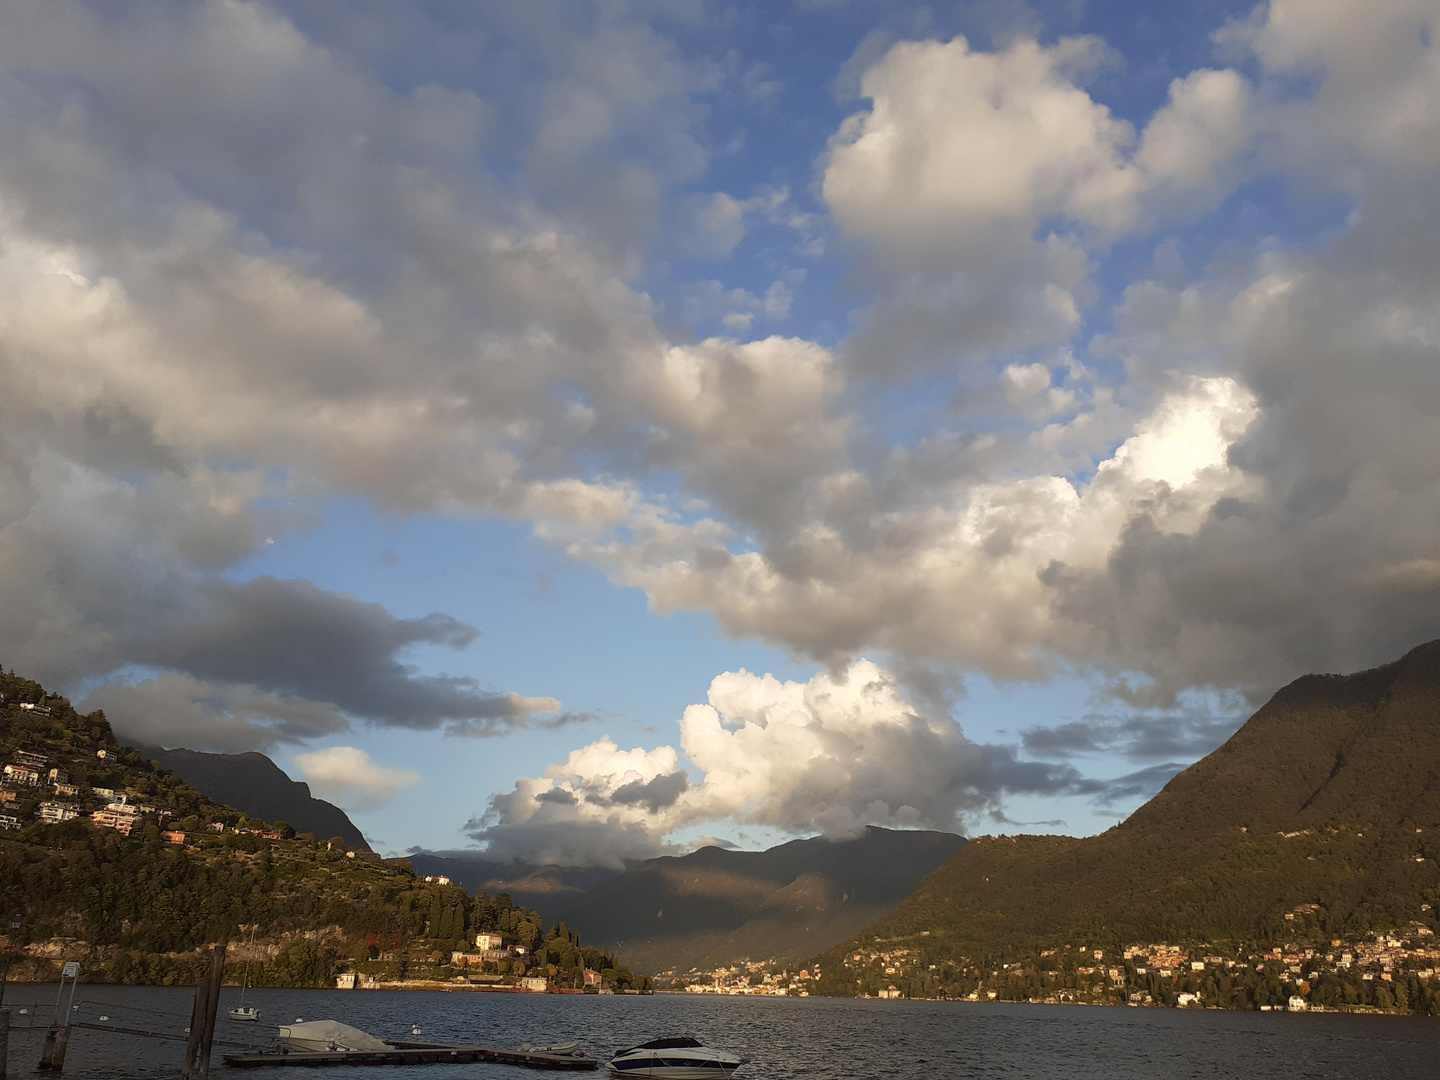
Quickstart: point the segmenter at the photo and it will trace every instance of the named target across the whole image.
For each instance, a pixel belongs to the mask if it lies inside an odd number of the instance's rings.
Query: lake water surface
[[[425,1039],[514,1047],[522,1042],[578,1038],[587,1054],[606,1060],[619,1049],[665,1035],[689,1034],[748,1059],[736,1080],[806,1078],[1005,1078],[1009,1080],[1151,1080],[1155,1078],[1234,1078],[1246,1080],[1383,1077],[1389,1080],[1440,1076],[1440,1018],[1196,1011],[1031,1005],[720,997],[695,995],[575,996],[353,991],[251,990],[246,998],[263,1012],[259,1025],[220,1020],[216,1038],[260,1046],[272,1043],[278,1023],[332,1018],[389,1039],[409,1039],[417,1021]],[[185,1044],[76,1028],[64,1072],[69,1077],[178,1077]],[[121,1026],[181,1033],[188,1022],[193,989],[80,986],[75,1016],[93,1023],[103,1014]],[[13,1016],[9,1076],[29,1075],[40,1057],[41,1034],[20,1026],[53,1015],[57,987],[10,984],[4,998]],[[454,1080],[542,1075],[604,1077],[608,1073],[536,1073],[495,1064],[302,1071],[305,1077]],[[300,1080],[294,1069],[227,1071],[217,1046],[211,1075],[258,1080]],[[234,1005],[239,990],[225,990],[221,1009]]]

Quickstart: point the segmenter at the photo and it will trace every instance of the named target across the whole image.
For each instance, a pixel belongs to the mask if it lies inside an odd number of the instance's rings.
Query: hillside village
[[[733,964],[706,971],[694,967],[686,972],[668,971],[656,975],[656,984],[667,989],[695,994],[713,994],[733,996],[788,996],[809,997],[819,973],[804,968],[794,969],[771,958],[761,961],[742,959]]]
[[[846,954],[838,977],[853,984],[855,997],[960,999],[971,1001],[1000,1001],[1305,1011],[1428,1011],[1440,1002],[1440,951],[1431,928],[1416,921],[1409,926],[1350,940],[1335,938],[1312,945],[1298,939],[1254,949],[1228,949],[1211,944],[1184,946],[1167,943],[1130,944],[1117,952],[1078,944],[1042,950],[1037,956],[984,969],[966,963],[927,963],[928,951],[911,947],[878,947]],[[1288,912],[1288,921],[1306,913]]]
[[[471,894],[441,875],[418,879],[409,862],[354,849],[338,836],[323,840],[279,822],[258,821],[211,799],[116,739],[102,712],[84,715],[34,682],[0,670],[0,896],[8,898],[9,933],[0,939],[9,980],[53,980],[61,962],[78,961],[87,979],[136,984],[188,984],[207,966],[206,945],[229,940],[235,962],[251,961],[253,985],[370,988],[428,985],[514,992],[642,992],[649,982],[630,973],[610,952],[582,944],[579,933],[558,922],[546,932],[537,913],[502,895]],[[243,939],[252,927],[260,932],[254,945]]]

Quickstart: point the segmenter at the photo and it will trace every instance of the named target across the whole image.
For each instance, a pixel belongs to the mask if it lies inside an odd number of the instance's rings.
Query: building
[[[15,764],[32,766],[37,769],[43,769],[48,762],[48,758],[41,754],[17,749],[12,755],[12,760]]]
[[[548,979],[544,976],[527,976],[518,980],[517,985],[522,992],[545,993],[548,988]]]
[[[42,774],[38,768],[24,764],[6,764],[3,769],[3,776],[6,781],[20,785],[29,786],[39,786]]]
[[[432,876],[426,876],[422,879],[426,883],[431,883],[446,886],[453,884],[450,877],[442,875],[434,875]]]
[[[183,831],[164,831],[161,835],[164,840],[168,843],[176,845],[184,845],[187,834]]]
[[[356,988],[357,982],[357,973],[351,972],[348,972],[337,975],[336,982],[336,989],[348,990]]]
[[[455,951],[451,953],[451,965],[459,967],[477,966],[487,962],[509,961],[513,954],[507,949],[486,949],[474,952],[465,952]]]
[[[50,783],[68,784],[70,779],[68,771],[62,768],[56,767],[50,769],[48,773],[48,779]]]
[[[601,974],[597,971],[588,968],[583,970],[583,985],[587,987],[593,986],[597,987],[601,986],[603,981]]]
[[[54,802],[45,802],[40,804],[36,812],[43,822],[56,823],[74,819],[79,817],[79,809],[69,804]]]
[[[0,831],[10,831],[22,829],[22,825],[18,818],[13,815],[0,815]]]
[[[492,933],[477,933],[475,937],[475,944],[476,948],[483,951],[494,950],[500,950],[503,946],[503,938],[500,934]]]
[[[129,836],[137,820],[136,814],[130,813],[120,813],[110,809],[94,811],[91,815],[91,821],[95,826],[112,828],[124,835]]]

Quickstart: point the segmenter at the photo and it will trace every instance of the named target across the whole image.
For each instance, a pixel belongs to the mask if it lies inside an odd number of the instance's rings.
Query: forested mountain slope
[[[236,754],[207,753],[185,749],[165,749],[144,747],[140,750],[146,757],[173,771],[193,787],[220,803],[234,807],[252,817],[271,822],[284,821],[300,832],[307,832],[321,838],[341,837],[351,849],[362,851],[371,850],[362,833],[339,807],[313,796],[307,784],[291,779],[266,755],[256,752]]]
[[[1091,838],[1018,836],[977,838],[928,878],[893,912],[820,960],[831,993],[863,993],[868,985],[852,957],[903,942],[913,970],[939,970],[926,993],[945,990],[943,972],[984,971],[1031,962],[1045,950],[1084,946],[1108,955],[1135,943],[1178,942],[1224,944],[1238,955],[1271,942],[1302,940],[1322,949],[1381,930],[1433,940],[1440,890],[1440,641],[1419,647],[1394,664],[1349,676],[1307,675],[1281,690],[1223,746],[1179,775],[1124,823]]]
[[[200,950],[210,943],[233,942],[237,959],[254,959],[250,979],[258,985],[333,986],[336,973],[347,968],[380,980],[419,978],[511,980],[535,968],[570,985],[585,966],[608,968],[617,984],[630,979],[611,954],[580,944],[578,933],[559,926],[546,933],[539,915],[504,896],[470,895],[462,887],[417,879],[408,860],[385,860],[340,841],[282,829],[214,801],[138,751],[119,744],[102,712],[80,715],[67,700],[18,675],[0,673],[0,914],[21,928],[0,940],[13,956],[8,978],[54,978],[58,959],[80,959],[87,978],[137,983],[192,982],[209,962]],[[499,933],[505,945],[525,949],[455,971],[451,953],[473,950],[475,933]],[[248,941],[251,926],[259,930],[254,948]]]

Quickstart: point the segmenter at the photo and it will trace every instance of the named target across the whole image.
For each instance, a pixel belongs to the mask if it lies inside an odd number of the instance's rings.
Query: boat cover
[[[279,1027],[279,1038],[294,1050],[314,1052],[341,1050],[374,1051],[392,1049],[388,1044],[377,1038],[357,1029],[333,1020],[321,1020]]]

